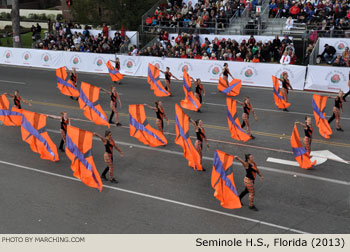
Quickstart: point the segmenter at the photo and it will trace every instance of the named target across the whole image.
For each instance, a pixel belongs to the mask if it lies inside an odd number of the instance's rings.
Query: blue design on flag
[[[214,155],[214,166],[215,170],[219,173],[221,178],[225,183],[226,186],[239,198],[237,190],[232,184],[230,180],[227,176],[229,174],[233,173],[231,168],[227,170],[230,170],[228,174],[226,175],[226,171],[225,171],[222,163],[219,156],[216,151]]]
[[[93,111],[97,113],[99,117],[100,117],[104,120],[107,121],[107,120],[104,115],[103,115],[96,109],[94,105],[86,96],[82,90],[80,90],[80,100],[81,98],[84,102],[85,103],[85,107],[87,106],[91,108]]]
[[[84,165],[84,167],[92,173],[93,178],[100,189],[100,186],[94,174],[92,165],[85,159],[85,156],[78,148],[73,142],[67,134],[66,137],[66,147],[71,153],[75,155],[78,160]],[[91,153],[90,151],[87,153]]]
[[[129,116],[129,123],[134,126],[137,130],[140,130],[145,132],[161,142],[161,143],[165,144],[158,136],[151,131],[145,128],[145,125],[141,124],[130,115]],[[148,124],[147,122],[146,126]]]

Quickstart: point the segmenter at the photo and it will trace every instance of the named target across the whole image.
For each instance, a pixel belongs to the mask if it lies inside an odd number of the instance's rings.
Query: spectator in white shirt
[[[290,62],[291,60],[289,55],[288,54],[287,50],[285,50],[283,55],[280,60],[280,64],[286,65],[291,63]]]
[[[287,30],[291,30],[293,27],[294,22],[291,16],[287,19],[285,29]]]
[[[136,46],[133,46],[133,51],[131,52],[131,56],[135,56],[134,55],[136,56],[138,54],[138,50]]]

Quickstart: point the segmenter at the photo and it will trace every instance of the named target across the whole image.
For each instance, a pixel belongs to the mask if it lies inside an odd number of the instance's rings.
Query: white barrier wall
[[[111,59],[114,60],[114,54],[101,54],[74,52],[24,49],[0,47],[0,64],[20,65],[55,69],[63,66],[74,67],[79,71],[102,73],[108,73],[106,62]],[[191,59],[166,58],[138,56],[127,56],[123,55],[119,56],[121,63],[121,73],[127,75],[145,77],[147,76],[148,63],[155,65],[163,71],[168,66],[173,74],[178,78],[182,78],[184,68],[194,78],[201,78],[201,81],[217,83],[221,72],[223,68],[224,61],[199,60]],[[291,83],[294,89],[303,90],[306,70],[306,67],[302,66],[287,65],[259,63],[227,62],[231,73],[234,77],[242,80],[242,84],[249,86],[272,87],[271,75],[280,76],[284,71],[288,72]]]
[[[349,90],[348,85],[350,70],[350,68],[346,67],[338,67],[318,66],[308,65],[308,74],[306,80],[305,89],[321,91],[332,92],[338,92],[340,89],[346,92]]]
[[[326,44],[328,44],[332,46],[336,49],[336,53],[338,54],[342,54],[347,46],[348,47],[350,48],[350,39],[342,38],[319,38],[319,53],[317,54],[321,54],[324,50],[325,43]]]
[[[139,46],[138,45],[138,35],[137,37],[138,32],[136,31],[126,31],[125,33],[127,37],[129,37],[131,44]],[[88,30],[90,34],[91,35],[96,36],[100,33],[102,33],[102,30],[98,30],[90,29]],[[113,30],[109,30],[108,35],[110,37],[113,39],[115,35],[115,32],[119,32],[121,31]],[[71,29],[72,34],[73,33],[77,32],[78,33],[83,33],[84,29]]]

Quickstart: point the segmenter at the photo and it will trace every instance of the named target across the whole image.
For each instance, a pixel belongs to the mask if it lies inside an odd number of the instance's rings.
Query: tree
[[[102,0],[98,1],[90,0],[74,0],[74,4],[72,7],[72,12],[75,22],[92,24],[95,25],[101,25],[105,23],[119,27],[123,25],[129,30],[137,30],[141,22],[141,18],[143,14],[149,10],[158,0]]]
[[[20,48],[22,47],[21,43],[20,30],[20,24],[19,5],[19,0],[12,0],[12,6],[11,15],[12,21],[13,39],[13,46],[16,48]]]

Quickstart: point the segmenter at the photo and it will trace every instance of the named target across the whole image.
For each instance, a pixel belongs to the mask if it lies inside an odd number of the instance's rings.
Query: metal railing
[[[178,34],[183,32],[188,33],[195,33],[195,32],[199,34],[216,34],[219,29],[218,27],[218,23],[216,19],[215,22],[207,23],[208,27],[193,27],[187,22],[180,22],[180,21],[175,24],[172,24],[168,26],[164,25],[148,26],[143,26],[143,32],[146,33],[158,33],[161,31],[166,31],[170,33],[176,33]]]
[[[311,54],[310,53],[309,60],[309,65],[316,65],[316,60],[319,53],[319,39],[318,39],[315,46],[314,47]]]
[[[146,22],[146,20],[148,17],[152,17],[154,14],[156,9],[162,4],[166,4],[167,2],[167,0],[160,0],[156,2],[142,17],[142,22],[141,27],[142,25],[142,31],[144,31],[144,27]]]

